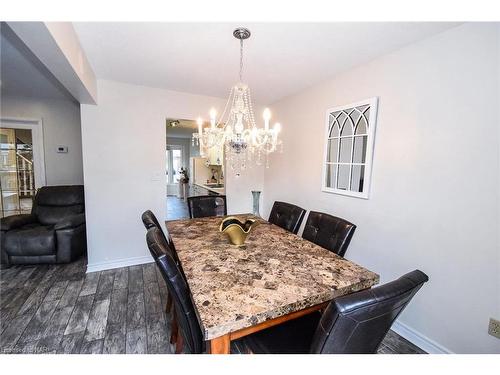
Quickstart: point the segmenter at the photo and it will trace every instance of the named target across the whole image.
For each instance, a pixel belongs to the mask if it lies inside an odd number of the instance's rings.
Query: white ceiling
[[[457,23],[239,23],[132,23],[114,22],[98,23],[74,23],[82,45],[98,78],[107,79],[186,92],[223,97],[227,97],[230,86],[238,80],[239,56],[239,42],[232,35],[233,29],[239,26],[248,27],[253,34],[245,43],[245,64],[244,81],[250,85],[255,102],[268,104],[329,78],[342,71],[457,25]]]
[[[8,26],[3,23],[1,25],[0,52],[1,94],[7,96],[17,96],[38,97],[56,99],[64,99],[75,100],[52,74],[48,70],[32,53],[14,33]]]

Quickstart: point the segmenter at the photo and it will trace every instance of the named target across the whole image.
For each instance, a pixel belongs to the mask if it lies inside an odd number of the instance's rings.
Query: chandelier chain
[[[240,63],[239,78],[240,82],[243,82],[242,78],[243,74],[243,39],[240,39]]]

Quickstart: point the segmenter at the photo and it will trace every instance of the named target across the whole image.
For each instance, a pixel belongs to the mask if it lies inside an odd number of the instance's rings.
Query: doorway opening
[[[184,155],[184,145],[167,144],[167,149],[166,153],[167,161],[167,195],[177,195],[181,178],[181,168],[185,168],[187,164]]]
[[[2,119],[0,127],[0,217],[5,217],[13,215],[30,213],[37,188],[45,185],[45,172],[43,158],[43,137],[40,120],[25,120]]]
[[[199,146],[191,140],[193,133],[197,132],[198,127],[195,120],[166,118],[166,144],[167,204],[167,220],[174,220],[190,217],[187,205],[187,198],[192,196],[209,195],[225,195],[223,154],[222,148],[218,150],[211,149],[208,155],[201,155]]]

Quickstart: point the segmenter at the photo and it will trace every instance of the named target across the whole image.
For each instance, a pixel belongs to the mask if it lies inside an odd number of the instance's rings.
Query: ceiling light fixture
[[[262,154],[265,158],[266,166],[269,167],[268,155],[276,150],[278,145],[282,147],[282,143],[278,137],[281,127],[279,123],[275,124],[273,128],[269,127],[271,112],[267,107],[263,112],[264,128],[258,128],[255,122],[250,91],[249,87],[243,81],[243,41],[249,38],[251,34],[247,28],[238,28],[233,31],[233,36],[240,41],[240,58],[239,81],[236,85],[232,87],[224,110],[218,120],[216,110],[212,108],[210,112],[210,126],[203,129],[203,119],[197,118],[198,132],[193,134],[192,142],[198,144],[202,155],[206,155],[209,149],[216,148],[219,153],[224,149],[225,153],[225,158],[238,177],[254,158],[259,166],[262,162]]]

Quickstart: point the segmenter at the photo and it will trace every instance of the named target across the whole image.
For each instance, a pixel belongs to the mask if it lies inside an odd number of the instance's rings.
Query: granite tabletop
[[[219,232],[219,226],[223,218],[218,217],[178,220],[165,222],[172,237],[188,282],[205,340],[209,340],[280,316],[328,301],[342,295],[371,287],[379,282],[378,275],[362,267],[262,219],[257,219],[261,222],[249,235],[244,246],[237,246],[230,244],[226,235]],[[256,217],[249,215],[235,215],[242,220]]]

